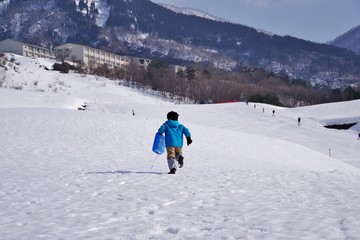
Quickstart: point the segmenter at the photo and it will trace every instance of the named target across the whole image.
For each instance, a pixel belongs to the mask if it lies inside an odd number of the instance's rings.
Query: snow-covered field
[[[291,109],[276,107],[264,104],[240,103],[209,105],[194,105],[176,104],[120,86],[116,82],[97,77],[73,74],[61,74],[43,69],[42,66],[52,66],[48,60],[30,59],[15,56],[17,64],[10,65],[6,72],[0,68],[0,129],[0,240],[75,239],[113,240],[122,239],[204,239],[335,240],[360,240],[360,140],[356,140],[360,124],[347,131],[326,129],[322,125],[338,123],[360,122],[360,101],[337,103]],[[158,156],[151,151],[153,138],[158,128],[166,119],[167,112],[173,110],[179,113],[179,121],[188,127],[192,133],[193,145],[184,147],[185,165],[174,175],[169,175],[165,155]],[[76,110],[85,102],[87,106],[85,111]],[[302,119],[301,126],[297,126],[297,117]]]

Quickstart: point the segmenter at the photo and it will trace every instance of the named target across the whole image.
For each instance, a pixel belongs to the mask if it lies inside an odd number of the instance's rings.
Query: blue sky
[[[253,27],[279,35],[288,35],[311,41],[323,43],[334,39],[354,27],[360,25],[360,0],[152,0],[152,2],[170,4],[179,7],[187,7],[197,9],[228,20],[237,23]]]

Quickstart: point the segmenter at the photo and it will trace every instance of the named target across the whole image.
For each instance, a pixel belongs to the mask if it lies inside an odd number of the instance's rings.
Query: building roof
[[[49,51],[51,51],[50,49],[42,47],[35,45],[25,43],[12,39],[6,39],[1,41],[0,42],[0,43],[5,42],[13,42],[19,44],[28,46],[37,48]]]

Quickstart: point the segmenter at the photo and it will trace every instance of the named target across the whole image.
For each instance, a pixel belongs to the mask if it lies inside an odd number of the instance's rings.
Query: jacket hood
[[[167,120],[166,123],[166,125],[170,126],[168,127],[177,128],[179,126],[179,122],[177,121],[171,120]]]

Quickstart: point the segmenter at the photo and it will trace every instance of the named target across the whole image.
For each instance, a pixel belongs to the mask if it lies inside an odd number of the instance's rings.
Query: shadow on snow
[[[97,172],[88,172],[85,174],[152,174],[161,175],[166,173],[158,172],[150,172],[140,171],[136,172],[132,171],[118,170],[116,171],[107,171],[99,172],[101,171]]]

